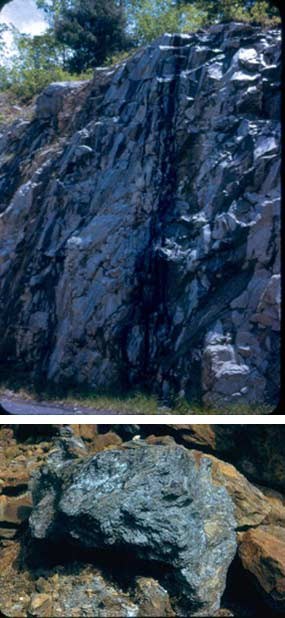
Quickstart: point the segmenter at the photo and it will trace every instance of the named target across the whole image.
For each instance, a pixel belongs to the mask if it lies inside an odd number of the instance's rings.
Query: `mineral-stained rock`
[[[107,618],[110,616],[126,618],[135,617],[139,615],[139,608],[137,604],[131,600],[129,596],[105,580],[102,574],[87,569],[83,569],[80,575],[74,576],[63,575],[57,579],[57,595],[53,594],[52,587],[49,594],[53,597],[53,611],[52,615],[57,617],[66,616],[70,616],[76,618],[81,618],[83,610],[85,616],[103,618]]]
[[[0,495],[0,525],[4,523],[19,525],[21,522],[26,520],[31,512],[32,504],[31,496],[29,492],[26,492],[19,496],[10,496]]]
[[[244,568],[253,575],[268,604],[281,612],[285,612],[285,532],[284,527],[272,526],[261,526],[256,529],[251,529],[241,536],[241,543],[239,547],[239,554]]]
[[[167,591],[152,578],[138,577],[136,581],[135,598],[139,606],[139,616],[143,617],[147,616],[158,617],[169,617],[176,616],[171,606]]]
[[[27,572],[18,571],[10,564],[10,569],[7,577],[0,575],[0,601],[1,615],[10,618],[30,618],[34,616],[65,618],[81,618],[83,615],[87,617],[109,618],[110,616],[128,618],[139,616],[140,606],[118,587],[111,583],[97,569],[79,564],[57,570],[45,571],[44,577],[31,578]],[[0,558],[3,556],[0,549]],[[171,615],[165,612],[165,616]]]
[[[284,615],[284,529],[285,495],[271,488],[282,475],[282,461],[280,454],[283,426],[189,425],[110,425],[77,427],[59,426],[48,435],[45,431],[23,435],[18,430],[14,433],[10,425],[0,427],[0,506],[15,505],[8,512],[14,523],[5,519],[0,525],[0,614],[10,618],[28,618],[39,615],[100,617],[117,616],[171,616],[202,615],[255,617],[267,613]],[[34,514],[38,531],[46,540],[30,539],[27,522],[18,520],[16,505],[26,494],[30,477],[36,474],[33,491],[35,499]],[[96,444],[97,438],[114,439],[118,432],[122,439],[137,438],[130,442],[119,444]],[[244,466],[244,474],[222,458],[239,460],[248,459],[255,464]],[[253,468],[260,479],[266,479],[267,487],[250,483]],[[226,573],[227,583],[221,606],[214,609],[213,604],[221,594]],[[235,530],[238,538],[239,555],[231,562],[236,547]],[[200,586],[204,587],[204,578],[208,580],[201,600]],[[271,466],[275,443],[278,456]],[[108,450],[91,455],[98,447]],[[214,599],[210,610],[206,603]],[[189,578],[188,568],[195,567]],[[189,446],[178,446],[175,440]]]
[[[28,610],[30,616],[32,616],[48,618],[53,615],[53,606],[51,596],[46,594],[40,594],[34,593],[31,598],[31,601]]]
[[[279,277],[280,47],[280,31],[251,24],[232,23],[185,35],[165,35],[117,67],[96,70],[92,82],[50,85],[38,99],[35,116],[31,122],[19,120],[4,131],[0,143],[1,239],[0,262],[0,360],[12,371],[20,367],[36,378],[64,384],[87,384],[97,388],[147,385],[167,398],[174,393],[198,398],[210,407],[268,403],[273,410],[279,398]]]
[[[168,430],[165,426],[157,426],[157,431],[170,432],[179,442],[190,447],[202,448],[222,458],[230,461],[253,482],[273,488],[285,493],[285,426],[281,424],[277,425],[264,424],[252,425],[239,424],[201,425],[197,424],[185,425],[170,425]]]
[[[59,544],[68,539],[87,549],[103,549],[116,552],[129,552],[138,559],[164,564],[171,573],[169,579],[178,596],[187,601],[192,613],[210,613],[219,608],[221,596],[224,590],[227,570],[234,556],[236,548],[235,528],[236,524],[233,512],[233,503],[225,488],[214,484],[211,475],[211,462],[201,454],[197,456],[182,447],[174,446],[153,446],[142,443],[132,443],[126,449],[105,451],[83,461],[56,466],[44,467],[35,480],[33,487],[34,510],[30,518],[32,536],[37,539],[53,539]]]
[[[15,536],[20,525],[27,520],[31,511],[32,503],[31,495],[28,489],[31,474],[33,470],[42,465],[48,453],[52,448],[52,445],[44,442],[32,445],[28,443],[23,444],[17,443],[14,436],[19,432],[14,432],[8,427],[4,427],[0,431],[0,538],[10,539]]]
[[[12,571],[14,562],[17,560],[20,552],[20,544],[15,541],[1,541],[0,546],[0,561],[1,567],[0,578],[3,578]],[[0,585],[1,588],[1,582]]]
[[[256,526],[266,521],[275,522],[279,522],[285,525],[285,509],[282,497],[277,495],[274,497],[264,495],[262,491],[248,482],[246,478],[237,471],[235,467],[216,458],[208,455],[204,455],[212,461],[212,477],[215,482],[226,488],[234,503],[235,507],[235,517],[239,528]]]

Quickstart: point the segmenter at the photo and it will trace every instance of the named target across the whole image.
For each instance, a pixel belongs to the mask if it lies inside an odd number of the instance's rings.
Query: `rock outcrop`
[[[116,434],[116,426],[74,425],[37,427],[27,424],[22,432],[13,426],[2,426],[0,433],[0,615],[11,618],[38,616],[99,616],[171,616],[206,615],[255,617],[266,611],[272,616],[285,613],[285,557],[284,550],[285,496],[267,486],[254,485],[231,464],[219,457],[201,451],[201,446],[176,444],[171,427],[161,425],[163,435],[154,435],[157,425],[148,426],[144,439],[137,439],[138,426],[133,428],[134,440],[126,441]],[[240,427],[236,426],[231,438],[241,452]],[[248,426],[247,430],[253,442],[257,426]],[[207,426],[208,433],[217,431],[217,426]],[[268,457],[268,449],[263,451],[264,460]]]
[[[116,68],[96,70],[93,81],[50,85],[38,99],[33,121],[18,121],[3,132],[0,144],[1,163],[0,336],[0,359],[11,372],[20,367],[34,377],[62,384],[87,384],[97,388],[148,385],[168,399],[172,393],[203,401],[206,406],[268,403],[273,407],[279,399],[279,320],[280,296],[279,233],[280,93],[280,32],[248,24],[232,23],[187,35],[166,35]]]

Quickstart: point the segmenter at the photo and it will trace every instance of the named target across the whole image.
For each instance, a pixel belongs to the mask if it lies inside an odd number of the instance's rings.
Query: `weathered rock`
[[[139,607],[131,600],[129,595],[124,593],[109,582],[105,580],[101,573],[85,569],[80,575],[69,577],[67,574],[60,577],[57,583],[57,595],[53,595],[51,588],[50,595],[56,597],[53,601],[53,616],[59,617],[64,616],[81,617],[83,608],[86,616],[90,617],[95,616],[99,618],[107,618],[110,616],[126,618],[135,617],[139,615]]]
[[[2,426],[0,433],[0,539],[11,539],[15,537],[20,525],[27,520],[30,514],[32,506],[32,502],[31,495],[28,489],[31,473],[38,467],[42,465],[48,453],[54,446],[44,442],[32,445],[28,443],[22,444],[17,443],[14,436],[17,435],[18,431],[14,432],[8,427]]]
[[[78,96],[78,92],[84,87],[86,87],[86,82],[76,81],[78,82],[59,82],[50,84],[38,98],[36,106],[36,111],[38,119],[49,120],[51,117],[53,121],[62,110],[67,97],[74,93]]]
[[[275,609],[281,612],[285,612],[285,532],[284,527],[272,526],[261,526],[256,529],[251,529],[241,536],[241,543],[239,547],[239,554],[244,568],[253,575],[268,604]]]
[[[89,617],[107,618],[111,616],[125,618],[139,616],[140,606],[131,599],[131,595],[125,593],[103,576],[101,572],[96,569],[78,563],[68,568],[54,569],[50,571],[46,570],[44,577],[30,578],[27,572],[19,571],[10,563],[7,575],[0,573],[0,600],[1,614],[6,617],[13,618],[31,618],[31,616],[47,616],[81,618],[82,615]],[[0,559],[2,554],[0,548]]]
[[[16,562],[19,556],[20,550],[20,543],[13,541],[1,541],[0,546],[0,560],[1,568],[0,577],[4,578],[8,574],[12,572],[14,563]]]
[[[139,606],[139,616],[166,617],[170,617],[176,615],[172,609],[167,591],[158,584],[158,582],[151,578],[142,577],[138,577],[136,581],[135,598]]]
[[[166,564],[171,572],[169,579],[178,596],[186,599],[192,614],[210,613],[218,609],[225,585],[227,570],[234,556],[236,548],[235,531],[236,524],[233,514],[233,503],[225,488],[214,484],[211,477],[211,462],[201,454],[197,456],[182,447],[152,446],[133,442],[129,447],[121,450],[110,450],[74,464],[67,463],[62,466],[50,466],[43,469],[35,481],[33,488],[34,509],[30,519],[31,532],[35,539],[57,539],[59,543],[69,539],[83,547],[94,550],[99,548],[132,553],[136,558]]]
[[[31,512],[32,508],[32,502],[30,492],[26,492],[19,496],[10,496],[0,495],[0,527],[2,523],[10,524],[19,525],[28,518]]]
[[[201,425],[197,424],[189,425],[181,425],[157,426],[157,431],[170,432],[178,442],[182,443],[186,446],[204,449],[230,461],[253,482],[270,487],[285,493],[285,426],[281,424],[276,425],[264,424],[255,425],[239,424]]]
[[[274,497],[264,494],[261,490],[254,486],[241,474],[237,471],[235,467],[216,458],[208,455],[205,455],[212,463],[211,471],[213,480],[220,485],[226,488],[233,501],[235,508],[235,516],[237,524],[239,528],[254,527],[266,521],[274,523],[279,522],[285,526],[285,510],[283,501],[281,496],[275,495]]]
[[[47,594],[42,594],[34,593],[31,598],[31,601],[28,610],[29,616],[44,617],[48,618],[53,615],[53,606],[51,597]]]
[[[29,479],[40,465],[44,465],[42,472],[37,472],[42,498],[40,508],[42,526],[56,519],[52,491],[60,498],[67,486],[72,495],[72,509],[78,497],[74,490],[78,485],[79,470],[83,464],[92,492],[79,491],[81,510],[74,526],[70,526],[70,516],[57,511],[57,529],[49,529],[47,541],[31,540],[25,522],[0,523],[0,614],[12,618],[29,618],[33,615],[78,616],[137,616],[204,614],[204,610],[195,611],[189,597],[179,598],[178,589],[186,584],[177,579],[179,569],[166,562],[141,557],[136,549],[116,544],[88,549],[71,537],[71,531],[90,542],[90,537],[98,532],[97,525],[83,526],[83,494],[89,509],[98,496],[100,504],[100,525],[105,529],[104,538],[112,536],[111,530],[115,518],[110,503],[115,497],[106,480],[112,476],[111,454],[134,452],[138,464],[136,475],[131,465],[131,479],[121,491],[122,501],[116,496],[113,507],[125,502],[126,492],[133,504],[133,510],[120,510],[119,529],[124,525],[128,534],[147,529],[133,517],[134,510],[146,520],[149,515],[148,529],[152,537],[159,526],[162,547],[170,528],[183,531],[183,518],[187,519],[187,530],[183,538],[188,538],[188,529],[193,521],[187,514],[187,495],[183,494],[183,474],[170,458],[168,467],[161,462],[160,485],[163,498],[158,504],[159,514],[153,508],[154,496],[149,487],[158,483],[153,470],[141,465],[140,449],[186,452],[188,478],[191,469],[197,481],[191,484],[193,493],[199,483],[197,495],[189,507],[197,508],[197,522],[202,516],[204,529],[214,532],[212,514],[206,513],[201,495],[204,491],[207,504],[212,491],[218,500],[220,487],[230,501],[240,547],[240,558],[236,556],[227,573],[227,584],[221,608],[210,613],[216,616],[245,616],[254,618],[267,612],[272,616],[284,613],[284,570],[283,549],[285,496],[272,488],[281,477],[280,446],[282,442],[282,426],[188,425],[108,425],[72,427],[59,425],[50,432],[32,432],[32,425],[24,434],[4,424],[0,429],[0,504],[15,503],[25,495]],[[254,466],[248,463],[242,474],[232,465],[222,460],[224,456],[254,462]],[[100,479],[105,482],[99,491],[93,482],[95,473],[90,461],[101,460]],[[258,466],[260,479],[266,477],[266,485],[253,486],[249,481],[253,469],[258,477]],[[114,445],[108,443],[118,432],[122,439],[137,438],[130,443]],[[152,504],[147,512],[142,499],[137,510],[138,500],[133,497],[141,491]],[[224,520],[218,511],[215,516],[220,538],[224,535]],[[209,550],[201,554],[200,562],[207,571]],[[175,445],[175,440],[182,442],[195,450],[189,451]],[[89,453],[99,448],[108,449],[92,458]],[[275,443],[278,454],[273,466],[272,459]],[[177,509],[174,517],[167,517],[175,504]],[[145,436],[149,446],[143,445],[138,435]],[[106,438],[107,444],[95,442],[101,437]],[[145,471],[147,476],[144,484],[139,482]],[[102,457],[108,460],[108,470],[102,462]],[[85,442],[87,448],[82,448],[81,437]],[[175,538],[169,553],[174,550]],[[176,553],[181,554],[180,544]],[[118,477],[124,476],[120,469]],[[117,519],[114,526],[116,536]],[[221,457],[210,455],[209,451]]]
[[[96,71],[93,82],[51,85],[38,99],[36,116],[31,123],[18,121],[4,131],[0,144],[1,186],[0,316],[0,360],[13,371],[20,366],[34,377],[64,384],[88,384],[94,387],[140,386],[145,383],[168,399],[173,392],[200,399],[210,407],[268,403],[272,409],[279,399],[279,283],[280,31],[234,23],[187,35],[166,35],[115,68]]]

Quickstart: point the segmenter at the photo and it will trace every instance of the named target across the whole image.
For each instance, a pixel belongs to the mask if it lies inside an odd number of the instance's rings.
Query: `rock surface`
[[[34,616],[143,616],[175,616],[204,615],[207,607],[216,616],[256,617],[265,613],[272,616],[284,614],[284,548],[285,496],[274,489],[274,470],[269,464],[275,434],[268,431],[263,445],[255,425],[246,426],[251,445],[257,439],[252,458],[260,452],[267,475],[267,487],[254,485],[234,466],[223,459],[223,438],[225,454],[230,446],[242,453],[248,444],[240,439],[244,426],[233,426],[229,434],[217,431],[219,426],[184,426],[179,433],[173,426],[143,425],[61,425],[1,425],[0,433],[0,613],[6,618],[30,618]],[[212,449],[218,434],[219,456],[200,451],[211,437]],[[29,508],[18,513],[15,504],[29,498]],[[32,504],[31,527],[41,539],[31,539],[28,520]],[[176,443],[192,435],[191,441],[184,447]],[[283,425],[271,427],[279,430],[282,438]],[[145,427],[144,440],[137,438]],[[273,481],[270,487],[270,470],[273,470]],[[30,490],[32,486],[34,495],[33,504]],[[3,504],[11,506],[1,510]]]
[[[279,397],[279,352],[280,269],[279,264],[280,63],[280,32],[248,24],[233,23],[188,35],[166,35],[116,68],[97,70],[92,82],[51,85],[38,99],[35,119],[18,121],[3,131],[0,143],[1,229],[0,271],[0,360],[11,372],[20,367],[34,377],[62,384],[87,384],[94,387],[135,386],[147,384],[167,399],[174,393],[204,401],[204,406],[277,404]]]
[[[153,431],[171,433],[178,442],[191,447],[203,448],[231,462],[252,481],[275,489],[285,493],[285,427],[281,425],[260,424],[253,427],[245,424],[203,425],[196,424],[190,425],[173,425],[156,427],[151,425]],[[144,431],[143,425],[137,431]]]
[[[243,566],[247,570],[254,576],[255,580],[263,594],[267,596],[267,601],[271,607],[278,609],[281,613],[285,611],[285,531],[284,527],[272,526],[261,526],[257,530],[252,529],[242,536],[242,541],[239,548],[239,553]]]
[[[170,567],[169,577],[175,582],[178,596],[188,603],[191,613],[210,615],[219,608],[226,581],[226,574],[236,552],[235,520],[233,514],[233,503],[224,487],[215,487],[211,478],[211,462],[204,457],[198,458],[182,447],[152,446],[141,443],[134,443],[122,450],[110,450],[78,463],[54,467],[53,463],[42,470],[33,485],[34,508],[30,520],[32,536],[37,539],[58,540],[70,539],[87,549],[109,549],[116,553],[130,553],[138,559],[158,562]]]

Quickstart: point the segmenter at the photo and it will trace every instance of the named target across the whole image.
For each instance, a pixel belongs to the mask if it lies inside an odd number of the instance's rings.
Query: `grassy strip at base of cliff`
[[[183,415],[192,414],[197,415],[214,414],[231,415],[235,414],[248,415],[269,414],[273,412],[273,408],[267,405],[258,405],[252,406],[244,404],[236,404],[224,407],[206,408],[199,404],[189,402],[185,399],[173,401],[171,405],[166,405],[155,395],[141,391],[113,392],[95,392],[90,389],[73,389],[59,390],[52,387],[39,389],[33,385],[27,386],[27,381],[19,378],[5,380],[0,383],[0,397],[30,401],[49,403],[66,407],[77,407],[106,411],[110,413],[153,415],[161,414],[170,415]]]

